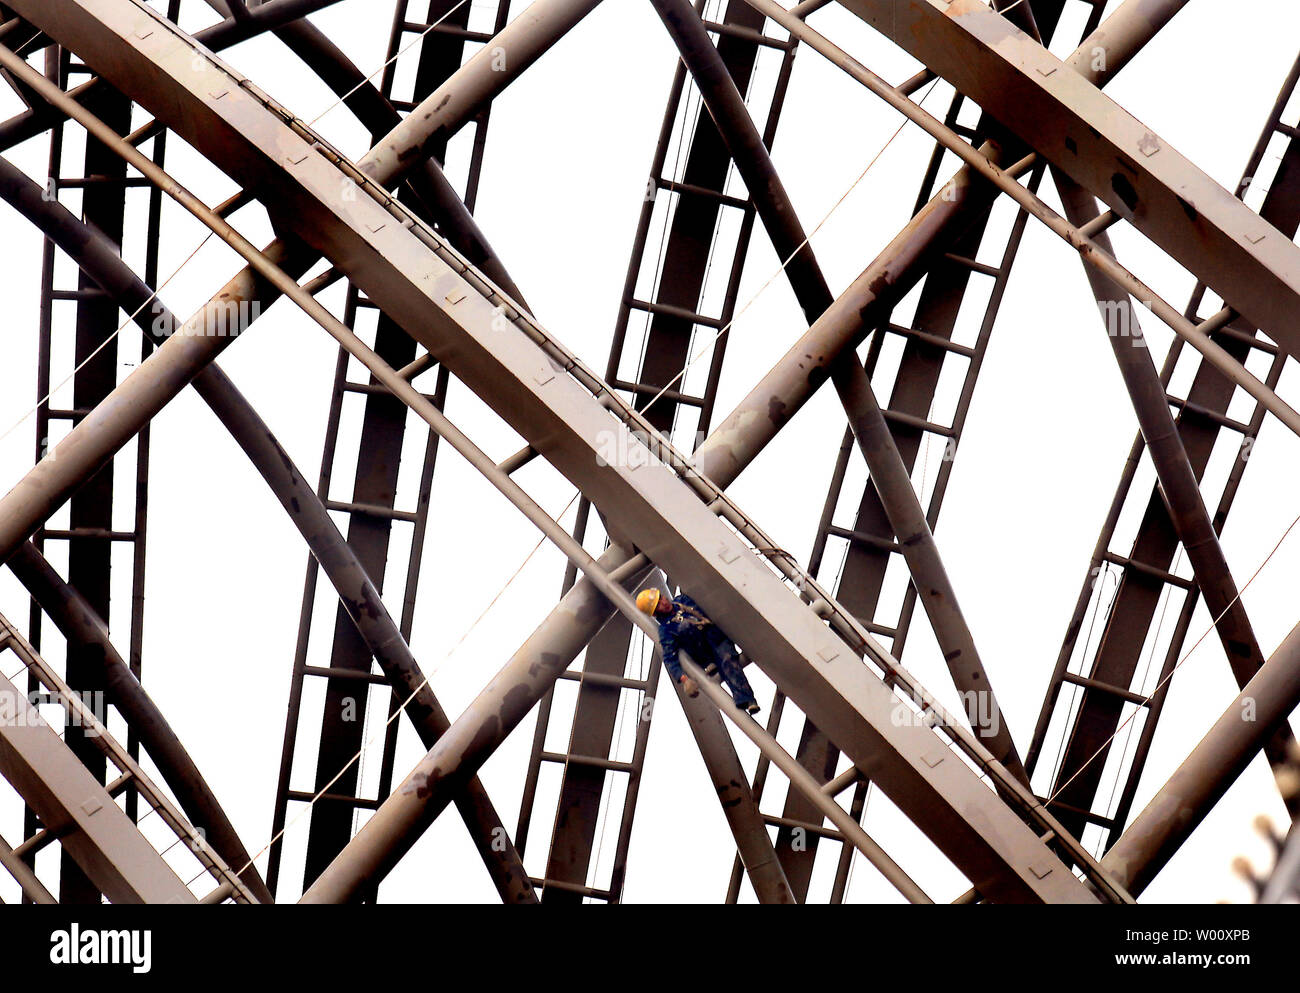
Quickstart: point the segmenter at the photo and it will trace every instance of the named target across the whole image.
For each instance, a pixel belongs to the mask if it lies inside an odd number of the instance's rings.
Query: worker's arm
[[[679,660],[678,633],[674,625],[669,624],[661,628],[660,643],[664,665],[675,683],[679,683],[687,696],[696,697],[699,692],[699,688],[691,677],[683,671]]]
[[[663,664],[674,682],[679,682],[683,673],[678,657],[678,633],[674,625],[668,624],[660,627],[660,647],[662,652]]]

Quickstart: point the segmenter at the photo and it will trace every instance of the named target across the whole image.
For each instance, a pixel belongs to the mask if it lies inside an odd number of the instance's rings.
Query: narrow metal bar
[[[881,873],[909,902],[923,904],[933,902],[924,892],[879,846],[848,813],[822,791],[822,785],[759,725],[740,711],[721,687],[707,677],[689,658],[683,660],[683,667],[699,685],[709,700],[785,774],[793,787],[809,798],[839,830]]]
[[[1102,860],[1102,866],[1134,893],[1139,895],[1242,772],[1253,757],[1276,732],[1300,702],[1300,626],[1296,626],[1284,640],[1134,821]],[[1254,718],[1244,721],[1245,712]]]
[[[32,869],[15,852],[4,840],[0,837],[0,863],[11,875],[19,885],[25,897],[34,903],[44,905],[52,905],[58,902],[55,898],[41,882]]]
[[[1262,403],[1294,433],[1300,434],[1300,415],[1200,329],[1192,324],[1158,294],[1067,221],[961,138],[822,36],[789,17],[784,9],[770,0],[744,0],[750,5],[776,19],[807,43],[940,141],[976,171],[1014,199],[1031,214],[1078,251],[1085,261],[1108,276],[1146,306],[1177,333],[1205,355],[1208,361]]]

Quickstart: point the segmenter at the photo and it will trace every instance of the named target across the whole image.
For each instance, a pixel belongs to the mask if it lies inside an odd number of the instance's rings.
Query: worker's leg
[[[716,654],[720,674],[730,691],[737,705],[743,709],[755,702],[755,696],[743,672],[738,654],[732,648],[720,648]]]
[[[709,661],[705,671],[710,676],[718,674],[718,659],[728,654],[737,655],[738,651],[732,641],[718,628],[710,623],[703,631],[704,636],[710,646]]]

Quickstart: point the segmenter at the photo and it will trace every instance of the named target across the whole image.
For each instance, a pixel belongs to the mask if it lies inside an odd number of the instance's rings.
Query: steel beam
[[[1173,258],[1214,288],[1233,309],[1249,319],[1294,355],[1300,354],[1300,336],[1293,319],[1300,308],[1300,249],[1078,73],[979,0],[840,0],[841,4],[938,73],[1122,216]]]
[[[1102,865],[1135,894],[1145,889],[1263,747],[1287,722],[1290,714],[1300,705],[1300,626],[1294,628],[1134,821],[1102,860]]]
[[[44,828],[58,835],[63,852],[73,858],[92,886],[114,903],[196,903],[195,898],[98,781],[43,719],[24,693],[0,673],[0,698],[4,703],[4,713],[0,723],[0,772],[38,815]]]
[[[52,905],[57,903],[56,899],[42,883],[28,864],[18,857],[4,839],[0,837],[0,863],[11,875],[19,885],[25,898],[36,904],[43,905]]]
[[[63,633],[69,644],[79,646],[82,658],[93,663],[87,667],[94,686],[104,688],[110,702],[117,707],[193,824],[201,830],[226,863],[233,867],[260,902],[271,903],[272,898],[231,822],[174,730],[111,643],[106,625],[81,594],[64,582],[36,548],[26,542],[9,562],[10,569]]]
[[[707,676],[688,656],[683,656],[683,667],[700,686],[708,700],[718,713],[724,714],[789,778],[792,788],[814,804],[821,814],[832,822],[852,845],[858,849],[909,902],[917,904],[934,903],[925,893],[864,830],[857,819],[840,807],[821,783],[777,742],[775,738],[739,709],[721,686]]]
[[[190,333],[175,334],[143,365],[114,390],[109,401],[84,418],[58,446],[58,459],[46,458],[9,494],[10,506],[22,502],[24,514],[5,517],[0,533],[0,561],[4,560],[97,469],[234,339],[204,331],[222,326],[231,306],[256,300],[264,313],[279,295],[250,268],[245,268],[224,286],[212,300],[184,325]],[[539,0],[508,25],[490,46],[507,52],[506,69],[497,71],[490,49],[479,52],[357,164],[362,176],[382,185],[393,184],[417,161],[424,146],[450,136],[592,10],[600,0]],[[319,256],[301,242],[277,239],[263,253],[284,271],[300,277]],[[237,176],[245,172],[254,192],[259,183],[258,163],[249,161],[231,170]],[[93,54],[98,46],[91,35],[82,51]],[[209,139],[229,140],[229,130],[208,134]],[[46,10],[58,20],[73,10]],[[23,12],[36,17],[38,3]]]
[[[1155,468],[1173,531],[1183,546],[1238,685],[1245,686],[1265,662],[1201,494],[1199,482],[1170,411],[1167,393],[1143,340],[1135,305],[1125,290],[1095,268],[1084,267],[1102,315],[1124,313],[1128,319],[1125,328],[1107,327],[1107,334],[1139,422],[1141,433]],[[1065,798],[1076,806],[1089,804],[1105,763],[1106,742],[1096,734],[1074,741],[1081,729],[1077,725],[1070,745],[1076,759],[1094,765],[1093,775],[1083,777],[1086,787]],[[1056,173],[1055,179],[1067,219],[1078,228],[1092,222],[1099,216],[1093,196],[1068,177]],[[1269,759],[1275,763],[1284,760],[1289,733],[1283,729],[1269,744]],[[1111,251],[1108,235],[1103,230],[1092,237],[1104,251]],[[1081,769],[1068,762],[1062,778],[1073,779]],[[1113,698],[1108,711],[1118,716],[1123,701]],[[1106,721],[1101,733],[1113,728],[1113,721]]]
[[[215,362],[194,377],[193,386],[267,483],[327,575],[349,616],[390,682],[405,698],[412,697],[405,711],[423,742],[429,746],[451,723],[369,577],[338,530],[323,503],[258,414]],[[140,330],[162,342],[182,323],[161,303],[156,310],[146,306],[154,297],[153,291],[127,267],[104,236],[86,226],[59,203],[42,197],[42,188],[0,157],[0,196],[37,226],[79,265],[124,313],[133,314]],[[520,859],[481,783],[475,780],[457,803],[496,888],[507,903],[535,901]]]
[[[692,459],[701,472],[722,487],[728,487],[829,377],[830,366],[845,350],[857,346],[973,222],[983,217],[996,196],[996,189],[966,165],[943,188],[942,192],[922,207],[903,230],[768,373],[699,448]],[[507,663],[499,678],[516,692],[501,725],[512,728],[608,621],[614,611],[591,582],[580,579]],[[1129,0],[1101,30],[1116,20],[1134,18],[1134,30],[1114,33],[1134,40],[1140,36],[1137,25],[1145,24],[1153,34],[1186,0],[1168,1],[1165,20],[1147,18],[1145,1]],[[612,570],[629,565],[629,557],[615,546],[600,557],[601,567]],[[1108,65],[1111,78],[1140,45],[1132,40]],[[499,741],[492,736],[472,749],[473,761],[482,762]],[[630,583],[641,582],[648,569],[643,563],[630,574]],[[989,142],[982,150],[995,162],[998,148]],[[515,703],[524,708],[516,716]]]
[[[158,788],[129,750],[112,736],[92,705],[46,662],[5,618],[0,617],[0,639],[23,664],[40,697],[31,700],[59,704],[65,715],[64,727],[75,726],[86,729],[87,736],[118,774],[106,791],[114,798],[132,786],[142,801],[176,838],[173,844],[184,843],[203,870],[185,885],[186,889],[206,873],[216,882],[218,888],[205,896],[202,903],[219,903],[229,898],[238,903],[258,903],[257,898],[206,840],[203,831],[194,827],[166,794]],[[43,828],[25,841],[18,854],[35,851],[60,837],[57,830]],[[158,853],[166,857],[170,846]],[[95,812],[87,807],[86,814]]]
[[[741,96],[698,15],[687,0],[652,0],[695,78],[705,102],[738,168],[809,324],[813,323],[832,306],[834,299],[795,210]],[[915,584],[931,592],[923,600],[956,687],[962,694],[976,694],[986,705],[968,711],[991,752],[1021,780],[1028,782],[1013,741],[931,536],[927,545],[916,531],[896,531],[905,548]],[[874,440],[884,436],[885,444],[871,444],[872,482],[882,488],[877,472],[888,472],[889,485],[881,498],[900,511],[897,521],[920,519],[925,534],[930,534],[906,470],[870,388],[863,371],[853,362],[837,364],[836,387],[857,431],[868,431]]]
[[[273,31],[335,4],[339,0],[268,0],[253,6],[245,6],[238,2],[233,6],[243,10],[242,16],[227,16],[225,20],[201,30],[194,35],[204,46],[215,51],[229,47],[268,31]]]
[[[695,674],[705,696],[687,696],[680,683],[670,681],[681,703],[722,809],[737,845],[737,850],[760,904],[793,904],[797,902],[781,865],[743,768],[718,710],[711,700],[712,690],[723,691],[697,669]]]

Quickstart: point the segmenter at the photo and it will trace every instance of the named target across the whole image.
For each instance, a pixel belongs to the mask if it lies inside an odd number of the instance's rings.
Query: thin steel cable
[[[514,572],[474,621],[442,658],[422,679],[420,683],[392,713],[377,731],[382,733],[406,708],[420,691],[428,685],[431,677],[439,672],[498,602],[546,542],[544,534]],[[378,742],[378,737],[363,743],[362,747],[339,771],[331,780],[318,790],[296,815],[291,819],[254,854],[235,874],[241,874],[262,856],[300,820],[311,811],[319,800],[349,768],[358,761],[365,748]],[[577,500],[579,494],[575,493],[557,517],[557,521],[563,518]]]
[[[115,339],[144,307],[148,305],[194,256],[213,235],[210,230],[197,247],[166,280],[155,289],[139,308],[63,380],[0,435],[0,442],[6,438],[51,398],[54,393],[74,377],[78,372]],[[430,25],[406,46],[397,52],[309,122],[309,126],[314,126],[317,122],[365,85],[412,47],[419,43],[432,31],[471,0],[462,0]],[[40,35],[39,30],[28,43]]]
[[[1148,705],[1154,697],[1193,654],[1208,635],[1216,629],[1217,624],[1235,604],[1252,584],[1272,559],[1283,543],[1300,521],[1300,515],[1298,515],[1285,530],[1272,549],[1247,581],[1224,609],[1211,623],[1165,678],[1161,680],[1150,694],[1146,696],[1144,705]],[[1138,708],[1118,726],[1116,730],[1080,767],[1070,778],[1047,799],[1047,805],[1054,800],[1100,755],[1104,752],[1119,733],[1137,715]]]
[[[652,402],[656,401],[683,378],[688,370],[709,351],[716,347],[717,342],[733,328],[736,323],[809,243],[866,177],[868,173],[907,125],[909,119],[905,118],[856,179],[801,242],[768,278],[723,328],[719,329],[708,345],[702,348],[690,358],[679,373],[655,395]],[[937,77],[929,85],[916,105],[922,106],[939,81]]]
[[[1166,584],[1161,597],[1162,604],[1150,650],[1147,654],[1147,659],[1138,687],[1145,687],[1152,668],[1172,597],[1172,586]],[[1112,784],[1104,808],[1107,812],[1107,816],[1111,816],[1114,812],[1111,808],[1121,779],[1136,725],[1131,723],[1127,730]],[[1182,560],[1184,548],[1180,545],[1170,572],[1175,574]],[[1097,857],[1101,857],[1100,851]]]
[[[113,342],[144,308],[150,304],[171,281],[197,254],[212,236],[214,232],[210,231],[196,247],[164,281],[151,291],[148,297],[118,327],[61,381],[50,389],[35,405],[20,417],[0,435],[0,441],[3,441],[44,405],[48,403],[54,394],[71,380],[108,345]]]
[[[852,846],[848,871],[845,881],[844,891],[840,903],[848,903],[850,891],[856,868],[861,853],[856,846]],[[868,780],[864,798],[862,814],[858,822],[865,831],[865,825],[874,783]],[[841,844],[848,845],[849,841],[845,839]]]
[[[1071,718],[1077,713],[1076,708],[1080,702],[1085,689],[1077,684],[1070,683],[1070,697],[1066,712],[1066,721],[1061,733],[1056,756],[1051,767],[1053,777],[1059,775],[1067,740],[1069,736],[1069,726]],[[1098,590],[1097,598],[1094,604],[1087,634],[1084,641],[1084,660],[1088,657],[1093,634],[1102,599],[1105,594],[1105,581],[1113,576],[1109,562],[1103,561],[1102,571],[1094,580],[1094,589]],[[1118,596],[1118,581],[1117,577],[1111,599],[1106,609],[1106,618],[1103,628],[1108,624]]]
[[[331,112],[364,86],[407,51],[419,43],[431,32],[470,0],[461,0],[457,4],[446,12],[436,21],[432,23],[406,46],[402,48],[352,88],[310,121],[308,126],[312,127],[322,118]]]
[[[727,326],[720,330],[714,342],[729,330],[737,319],[749,308],[766,289],[786,268],[793,259],[808,243],[812,236],[816,234],[863,180],[867,174],[902,131],[908,122],[906,118],[871,160],[856,180],[835,203],[803,241],[757,291]],[[430,677],[442,667],[498,601],[527,565],[546,540],[544,535],[537,543],[515,572],[478,617],[431,672],[424,676],[421,683],[386,720],[383,726],[384,729],[403,712],[418,692],[428,685]],[[236,876],[252,865],[277,841],[292,827],[312,810],[321,797],[359,758],[366,745],[361,748],[325,786],[321,787],[293,818],[282,828],[237,871]],[[655,395],[642,411],[647,410],[662,398],[665,392],[682,377],[690,366],[701,357],[705,350],[702,351],[691,359],[679,374]],[[938,81],[936,78],[930,85],[917,104],[922,105]],[[579,497],[576,493],[557,518],[561,518]],[[200,878],[205,873],[199,873],[191,882]],[[567,753],[565,766],[567,770],[569,753]],[[333,108],[331,107],[321,114],[315,120]],[[582,673],[578,681],[581,689]],[[572,745],[572,732],[571,730],[570,753]],[[458,8],[453,8],[444,18]],[[557,805],[557,824],[559,812]],[[426,31],[437,25],[431,25]],[[462,4],[468,0],[462,0]]]
[[[1003,8],[999,8],[994,4],[990,3],[990,8],[1000,15],[1004,16],[1012,10],[1026,2],[1026,0],[1016,0],[1008,6]]]

